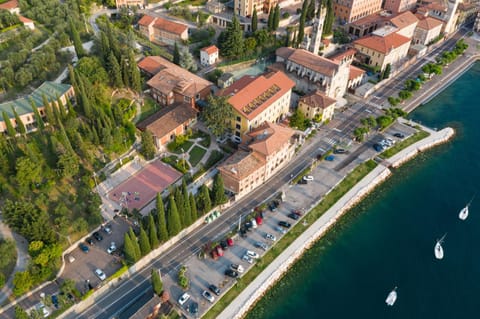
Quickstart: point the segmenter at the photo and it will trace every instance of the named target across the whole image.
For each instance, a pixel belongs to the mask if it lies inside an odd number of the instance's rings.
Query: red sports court
[[[130,210],[134,208],[138,209],[142,208],[155,198],[156,194],[164,190],[182,176],[182,174],[164,163],[160,159],[147,165],[141,170],[119,185],[111,190],[108,194],[108,198],[116,202],[121,206]]]

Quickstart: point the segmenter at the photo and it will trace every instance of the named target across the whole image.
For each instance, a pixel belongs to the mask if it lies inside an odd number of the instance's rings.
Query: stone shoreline
[[[358,203],[391,175],[392,173],[389,168],[380,164],[368,174],[339,200],[324,214],[307,229],[284,251],[253,281],[248,285],[232,303],[225,308],[218,318],[243,318],[247,313],[255,304],[277,281],[281,279],[291,266],[337,222],[344,214]],[[398,167],[414,157],[421,152],[448,141],[453,137],[455,131],[451,128],[446,128],[437,132],[422,126],[431,135],[413,144],[391,157],[389,161],[392,167]],[[311,207],[315,207],[322,200],[320,199]]]

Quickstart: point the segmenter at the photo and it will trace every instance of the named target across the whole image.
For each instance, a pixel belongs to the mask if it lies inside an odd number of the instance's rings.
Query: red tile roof
[[[276,50],[276,55],[286,60],[289,60],[295,63],[303,66],[309,69],[324,75],[331,76],[337,71],[339,66],[337,62],[330,60],[314,54],[308,51],[301,49],[296,49],[285,47],[281,47]]]
[[[352,80],[366,73],[367,72],[363,70],[352,65],[350,65],[349,80]]]
[[[171,21],[166,19],[160,18],[156,18],[153,27],[160,30],[168,32],[173,34],[180,35],[183,33],[188,30],[188,26],[187,26],[183,24]]]
[[[160,71],[161,69],[165,67],[164,64],[164,59],[158,56],[148,56],[143,59],[138,63],[138,67],[142,70],[150,74],[154,75]]]
[[[343,58],[347,57],[351,57],[355,55],[357,51],[357,50],[353,48],[350,48],[346,50],[346,51],[338,53],[330,57],[329,58],[334,61],[340,62]]]
[[[247,75],[235,82],[229,87],[219,92],[218,95],[224,96],[231,95],[228,101],[238,112],[248,119],[251,120],[266,109],[295,86],[295,84],[287,75],[280,71],[266,75],[252,76]]]
[[[422,17],[419,22],[417,26],[417,28],[419,28],[425,30],[430,30],[434,29],[443,24],[443,22],[439,20],[432,17]]]
[[[155,17],[147,15],[145,15],[139,20],[138,24],[142,26],[148,26],[153,22],[155,21]]]
[[[401,13],[390,19],[390,22],[395,26],[400,29],[405,28],[419,22],[418,18],[410,11],[406,11]]]
[[[209,55],[213,54],[219,51],[219,49],[214,45],[212,45],[201,49],[201,51],[203,51],[207,53]]]
[[[18,0],[11,0],[4,3],[0,4],[0,9],[10,10],[15,8],[19,7],[19,4]]]
[[[34,21],[32,20],[31,20],[23,16],[20,15],[18,16],[20,21],[23,23],[30,23]]]
[[[311,107],[325,109],[336,103],[336,100],[326,96],[323,92],[317,91],[302,97],[299,101]]]
[[[412,41],[408,38],[403,36],[396,33],[392,33],[383,37],[375,35],[366,36],[355,41],[354,42],[355,45],[359,45],[373,50],[384,54],[388,54],[392,50]]]
[[[260,156],[254,152],[247,152],[242,150],[238,150],[232,155],[228,158],[218,168],[223,174],[231,176],[239,181],[247,177],[265,165],[265,160]]]
[[[250,149],[263,155],[266,157],[279,151],[289,142],[291,138],[295,133],[295,131],[287,127],[272,123],[266,122],[248,133],[246,135],[252,139],[248,145]]]

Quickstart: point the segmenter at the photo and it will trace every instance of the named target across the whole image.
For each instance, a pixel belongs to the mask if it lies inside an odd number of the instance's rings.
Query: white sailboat
[[[439,260],[443,259],[444,255],[444,253],[442,245],[443,242],[445,237],[446,237],[446,233],[439,241],[438,239],[435,245],[434,251],[436,259],[440,259]]]
[[[388,295],[385,301],[388,306],[393,306],[395,304],[397,297],[397,291],[396,293],[397,287],[395,287]]]
[[[475,196],[467,203],[467,204],[464,208],[463,207],[459,213],[459,219],[462,220],[466,220],[469,214],[469,207]]]

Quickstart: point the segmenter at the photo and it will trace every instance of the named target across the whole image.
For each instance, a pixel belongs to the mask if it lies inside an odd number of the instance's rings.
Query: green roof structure
[[[13,108],[17,112],[19,116],[26,114],[34,113],[31,104],[32,99],[37,107],[43,107],[43,101],[42,96],[45,95],[49,103],[57,100],[57,97],[63,96],[72,86],[68,84],[63,84],[47,81],[46,81],[32,93],[28,96],[17,99],[17,100],[0,103],[0,119],[2,114],[4,110],[11,119],[15,117],[12,110]]]

